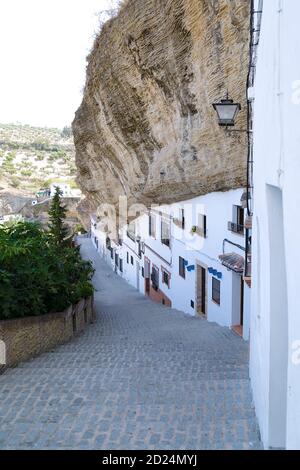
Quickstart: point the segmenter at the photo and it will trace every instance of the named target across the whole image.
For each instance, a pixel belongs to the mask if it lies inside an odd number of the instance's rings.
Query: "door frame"
[[[148,296],[150,296],[150,285],[151,267],[151,260],[146,257],[144,257],[144,270],[145,290],[145,294]],[[146,265],[146,263],[148,268],[147,270]]]
[[[140,289],[140,264],[138,260],[136,260],[136,285],[137,283],[136,287],[139,292]]]
[[[231,329],[240,336],[243,337],[244,316],[245,312],[244,305],[244,282],[242,274],[232,271],[232,285],[231,290],[232,294],[231,307],[231,319],[230,321]]]
[[[208,315],[208,266],[204,263],[198,260],[195,260],[196,271],[195,280],[195,300],[196,310],[197,314],[201,316],[203,318],[207,319]],[[205,313],[199,311],[198,306],[198,269],[202,269],[205,270]],[[202,289],[202,284],[201,286],[201,291]],[[200,278],[203,279],[203,277]]]

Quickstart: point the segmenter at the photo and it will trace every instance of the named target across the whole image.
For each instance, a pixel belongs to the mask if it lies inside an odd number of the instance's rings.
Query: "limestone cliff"
[[[227,90],[231,98],[241,103],[242,109],[237,122],[237,128],[246,128],[246,82],[248,69],[250,8],[248,0],[132,0],[125,3],[117,17],[106,23],[95,41],[93,49],[88,58],[87,77],[83,100],[73,124],[78,172],[78,181],[86,196],[85,206],[92,210],[101,202],[117,203],[119,195],[127,195],[130,202],[157,203],[173,202],[209,192],[244,186],[246,182],[246,158],[247,136],[242,133],[228,134],[218,126],[216,114],[212,107],[213,102],[225,97]]]

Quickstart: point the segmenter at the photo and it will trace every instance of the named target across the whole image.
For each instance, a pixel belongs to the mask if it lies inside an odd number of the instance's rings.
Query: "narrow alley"
[[[228,329],[156,304],[145,298],[108,268],[94,249],[89,239],[83,239],[81,248],[83,256],[93,260],[96,271],[94,278],[97,322],[69,343],[6,372],[0,378],[0,449],[183,449],[256,449],[261,447],[248,376],[248,344]]]

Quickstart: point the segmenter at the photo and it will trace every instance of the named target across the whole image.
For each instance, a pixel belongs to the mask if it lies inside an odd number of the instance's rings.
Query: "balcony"
[[[244,234],[244,225],[238,224],[230,221],[229,223],[228,221],[228,230],[232,232],[237,234],[242,235]]]

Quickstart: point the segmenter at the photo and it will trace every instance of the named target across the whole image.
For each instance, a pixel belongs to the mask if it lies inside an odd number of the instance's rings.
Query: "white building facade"
[[[263,441],[266,448],[300,449],[300,304],[298,296],[300,289],[300,276],[299,272],[300,260],[298,221],[297,215],[300,204],[300,65],[299,57],[300,43],[298,20],[300,16],[300,0],[264,0],[260,39],[254,93],[251,89],[251,94],[255,97],[254,112],[254,199],[252,271],[253,277],[251,327],[251,349],[250,370],[255,404]]]
[[[244,246],[244,208],[240,205],[244,189],[238,189],[225,192],[216,192],[171,205],[153,207],[141,216],[122,229],[117,240],[111,238],[101,231],[101,224],[94,215],[91,221],[91,237],[97,250],[113,269],[135,288],[155,301],[193,315],[200,315],[208,320],[233,329],[247,340],[249,336],[250,308],[250,288],[243,280],[245,251]]]
[[[65,183],[52,183],[50,186],[50,197],[53,197],[55,194],[57,188],[59,188],[61,192],[63,197],[70,197],[72,194],[71,188],[69,184]]]

